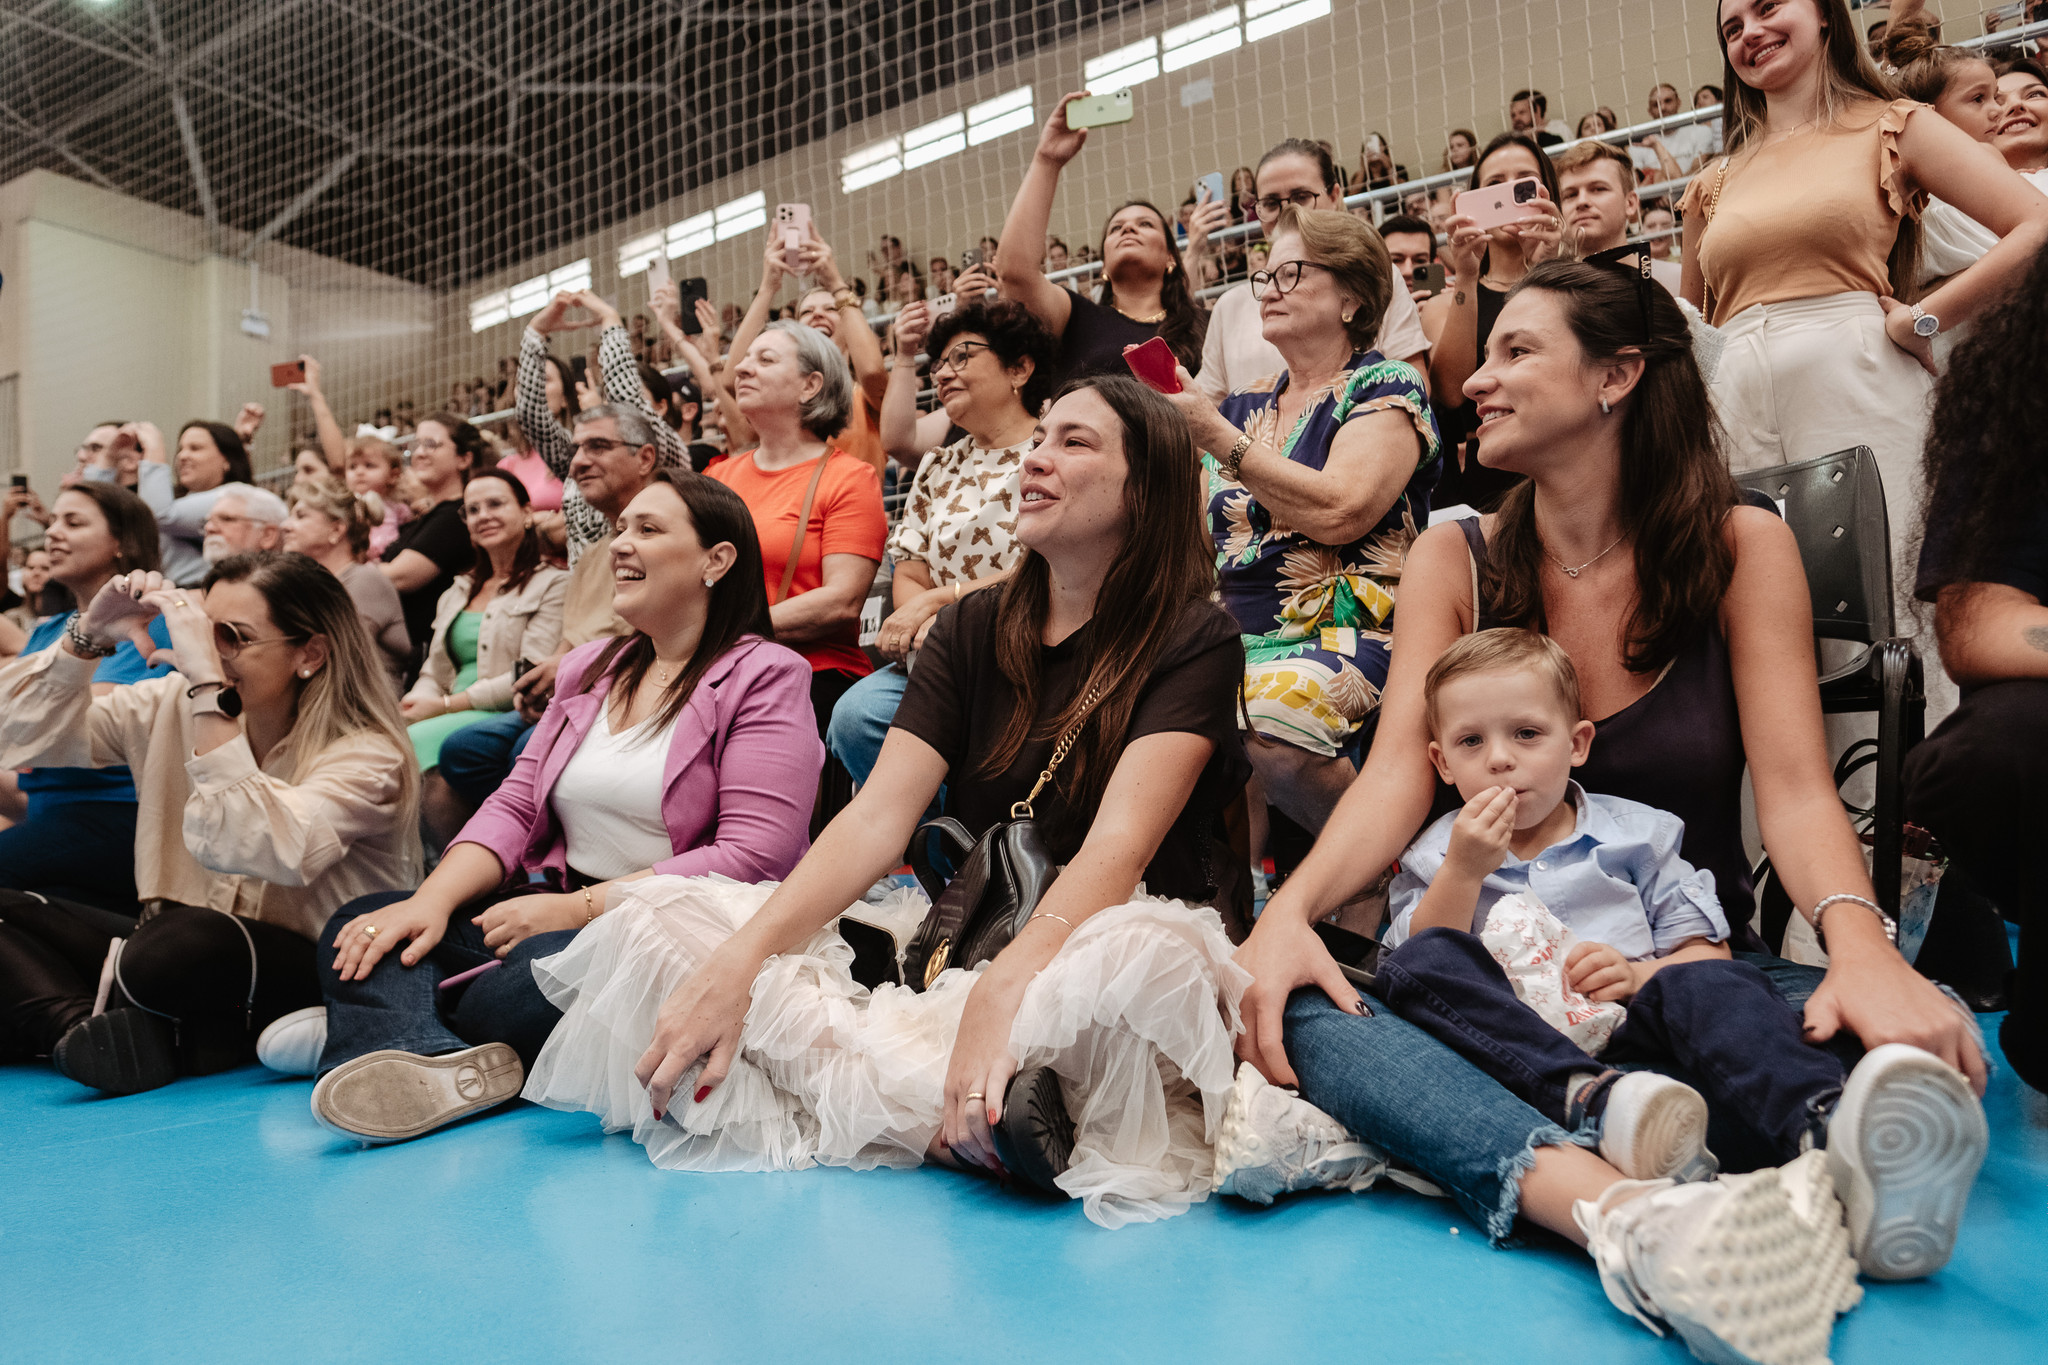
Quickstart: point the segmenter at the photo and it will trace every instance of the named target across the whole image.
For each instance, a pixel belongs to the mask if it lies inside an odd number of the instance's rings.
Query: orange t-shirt
[[[793,597],[823,585],[822,559],[833,554],[856,555],[879,563],[884,553],[887,526],[878,477],[869,465],[832,446],[815,498],[789,595]],[[806,489],[816,466],[812,461],[771,473],[760,471],[750,450],[707,467],[705,474],[734,490],[751,511],[761,546],[766,585],[772,601],[785,571]],[[873,667],[859,644],[859,623],[853,620],[830,638],[792,646],[809,661],[814,671],[836,669],[865,677]]]
[[[879,478],[885,466],[886,456],[879,435],[878,411],[863,388],[856,382],[853,403],[847,426],[829,441],[831,446],[869,465]]]

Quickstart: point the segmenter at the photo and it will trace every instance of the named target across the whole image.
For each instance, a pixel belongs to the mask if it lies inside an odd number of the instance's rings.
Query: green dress
[[[499,713],[471,708],[431,717],[410,724],[408,728],[421,770],[425,772],[437,767],[441,744],[450,734]],[[457,669],[449,694],[462,692],[477,680],[477,661],[482,613],[464,610],[455,617],[448,630],[447,649]]]

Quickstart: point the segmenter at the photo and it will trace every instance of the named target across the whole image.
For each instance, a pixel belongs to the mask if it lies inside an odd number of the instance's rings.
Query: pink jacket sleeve
[[[786,877],[809,847],[808,829],[824,754],[810,697],[811,669],[799,655],[781,650],[755,651],[777,655],[769,666],[749,677],[733,676],[725,685],[742,689],[715,756],[718,785],[715,835],[712,841],[654,865],[654,873],[686,876],[720,874],[742,882],[778,881]]]

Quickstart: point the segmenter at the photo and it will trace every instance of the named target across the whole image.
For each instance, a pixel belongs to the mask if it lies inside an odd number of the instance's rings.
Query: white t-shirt
[[[1253,298],[1249,281],[1230,287],[1212,306],[1196,388],[1216,401],[1286,367],[1278,349],[1264,339],[1257,301]],[[1428,351],[1428,341],[1420,321],[1419,310],[1408,290],[1408,282],[1390,267],[1393,285],[1390,303],[1375,339],[1375,348],[1389,360],[1410,360]],[[1426,362],[1417,362],[1417,369],[1425,368]]]
[[[613,733],[606,704],[558,779],[549,799],[564,832],[568,865],[588,878],[608,880],[645,870],[676,855],[662,812],[664,767],[672,744],[675,720],[656,732],[652,719],[621,734]]]

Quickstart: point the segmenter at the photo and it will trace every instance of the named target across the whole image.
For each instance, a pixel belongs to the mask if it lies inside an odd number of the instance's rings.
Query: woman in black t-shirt
[[[697,1170],[958,1163],[1001,1172],[995,1130],[1005,1135],[1019,1175],[1087,1201],[1088,1216],[1109,1226],[1176,1213],[1209,1191],[1212,1132],[1232,1084],[1231,1039],[1242,982],[1213,902],[1220,898],[1208,855],[1214,822],[1249,772],[1234,719],[1243,661],[1234,623],[1208,600],[1213,572],[1196,509],[1198,468],[1185,426],[1162,398],[1127,377],[1079,380],[1051,403],[1023,469],[1017,538],[1028,548],[1011,581],[942,610],[913,668],[907,691],[870,780],[780,887],[686,878],[647,878],[534,974],[564,1012],[524,1090],[541,1104],[599,1113],[609,1130],[630,1127],[658,1165]],[[952,812],[977,835],[1027,796],[1076,722],[1078,737],[1032,806],[1062,870],[1022,933],[991,962],[944,970],[925,994],[887,985],[869,995],[849,977],[850,951],[832,924],[848,908],[914,929],[925,903],[908,891],[870,908],[855,902],[894,866],[942,783]]]
[[[429,510],[404,524],[382,558],[382,570],[398,590],[408,631],[418,655],[423,655],[431,640],[436,605],[457,574],[473,566],[476,555],[462,517],[462,493],[470,474],[494,463],[478,429],[461,416],[443,412],[419,421],[408,457],[409,466],[432,504]]]
[[[1043,271],[1047,227],[1061,169],[1079,152],[1089,132],[1067,128],[1066,103],[1081,95],[1065,95],[1043,127],[1034,158],[1002,229],[994,261],[1000,296],[1020,302],[1062,343],[1055,369],[1060,379],[1076,379],[1093,374],[1126,374],[1122,351],[1157,336],[1165,340],[1191,375],[1199,371],[1208,313],[1196,298],[1170,222],[1154,204],[1134,198],[1117,209],[1105,225],[1100,245],[1104,280],[1092,299],[1048,280]]]

